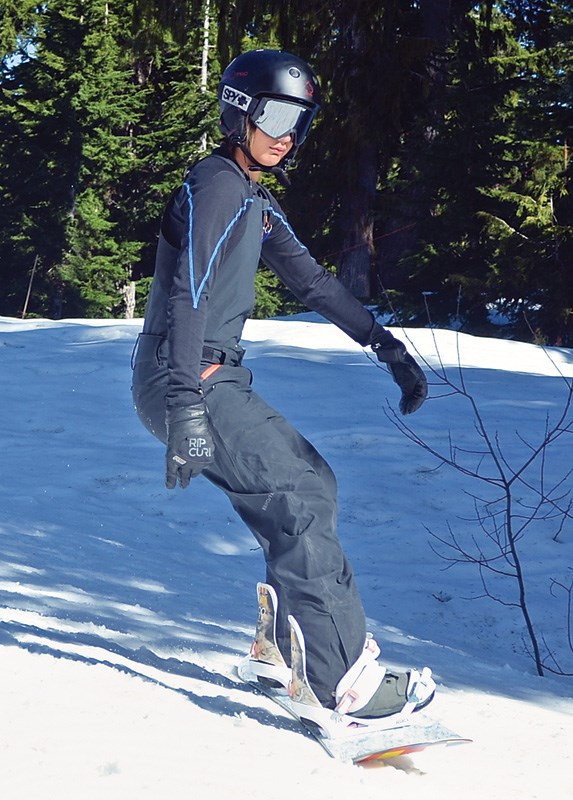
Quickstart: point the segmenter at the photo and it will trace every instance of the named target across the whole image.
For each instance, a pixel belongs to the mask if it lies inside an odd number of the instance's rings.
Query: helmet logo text
[[[240,109],[246,110],[252,98],[248,95],[240,91],[229,86],[226,85],[222,87],[222,92],[221,96],[223,101]]]

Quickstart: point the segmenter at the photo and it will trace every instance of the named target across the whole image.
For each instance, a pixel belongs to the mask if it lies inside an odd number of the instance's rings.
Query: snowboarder
[[[308,677],[313,691],[326,709],[336,706],[336,686],[344,686],[345,710],[368,719],[396,714],[409,702],[421,708],[433,698],[434,682],[413,670],[398,674],[386,672],[376,659],[376,649],[366,635],[364,611],[351,568],[341,548],[336,530],[336,481],[329,466],[308,441],[253,391],[251,372],[242,365],[241,331],[254,303],[254,278],[260,258],[309,309],[319,312],[363,346],[370,346],[380,361],[386,363],[401,391],[400,409],[405,415],[416,411],[428,395],[424,374],[403,345],[327,271],[318,265],[294,233],[280,205],[259,180],[261,172],[272,172],[280,178],[304,141],[321,104],[319,81],[309,66],[295,55],[273,50],[257,50],[238,55],[224,71],[218,89],[222,144],[192,167],[167,204],[161,224],[153,282],[134,359],[133,394],[135,407],[144,426],[167,446],[166,486],[184,488],[200,473],[222,490],[258,541],[266,558],[267,582],[277,594],[277,644],[284,660],[289,661],[288,615],[295,617],[306,639]],[[289,672],[284,662],[276,667],[278,682],[287,683]]]

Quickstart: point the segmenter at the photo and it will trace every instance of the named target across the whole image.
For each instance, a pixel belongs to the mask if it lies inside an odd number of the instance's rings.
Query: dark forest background
[[[260,47],[283,48],[307,59],[320,77],[325,97],[323,110],[292,171],[289,190],[274,186],[298,235],[320,262],[334,271],[356,296],[381,309],[389,323],[451,326],[478,334],[511,336],[532,341],[573,347],[573,186],[570,150],[573,145],[573,4],[543,0],[474,3],[463,0],[242,1],[190,0],[0,0],[0,314],[12,316],[79,317],[122,317],[142,314],[150,279],[160,216],[168,196],[181,180],[187,166],[218,142],[216,87],[221,70],[239,51]],[[258,317],[296,311],[294,299],[263,269],[258,276]]]

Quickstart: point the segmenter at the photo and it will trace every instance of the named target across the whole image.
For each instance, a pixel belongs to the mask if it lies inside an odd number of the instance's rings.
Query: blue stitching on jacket
[[[205,275],[197,290],[195,287],[192,226],[193,220],[193,208],[192,193],[189,184],[185,182],[185,186],[189,201],[189,223],[188,246],[189,269],[191,292],[193,300],[193,308],[198,308],[202,292],[210,276],[211,269],[219,251],[225,240],[229,235],[234,226],[247,209],[249,204],[254,203],[254,198],[246,198],[244,203],[230,222],[215,246],[214,250],[208,263]]]
[[[297,244],[304,250],[308,251],[308,249],[298,238],[294,232],[287,219],[283,215],[278,212],[270,205],[269,210],[275,216],[282,222]]]
[[[194,271],[192,242],[193,236],[192,237],[193,217],[193,200],[191,190],[188,183],[184,183],[188,198],[189,204],[189,217],[188,240],[188,263],[190,282],[191,291],[193,298],[193,304],[196,309],[195,300]]]

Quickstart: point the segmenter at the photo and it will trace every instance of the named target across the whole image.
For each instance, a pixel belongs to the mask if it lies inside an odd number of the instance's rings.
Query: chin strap
[[[232,139],[232,144],[237,145],[242,152],[253,164],[248,167],[249,171],[260,171],[274,175],[283,187],[288,188],[291,184],[287,176],[285,171],[281,166],[267,167],[259,163],[252,155],[247,147],[243,142]],[[282,159],[286,167],[286,165],[290,159]]]
[[[286,188],[290,187],[291,183],[288,177],[285,172],[281,167],[277,166],[273,167],[255,166],[249,166],[249,171],[259,171],[275,175],[279,182]]]

